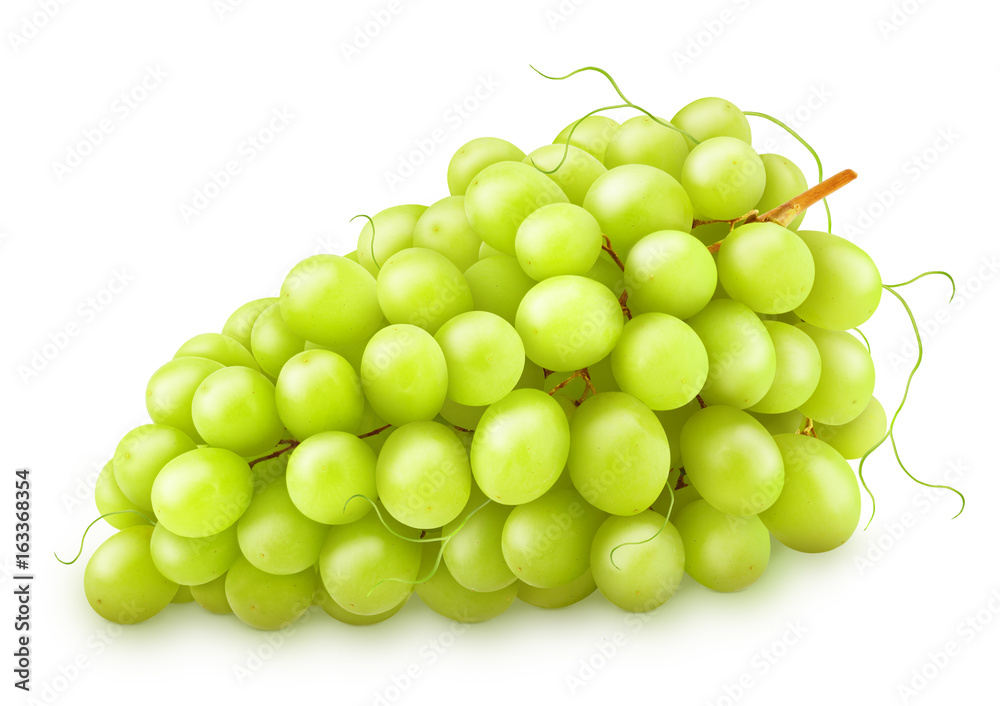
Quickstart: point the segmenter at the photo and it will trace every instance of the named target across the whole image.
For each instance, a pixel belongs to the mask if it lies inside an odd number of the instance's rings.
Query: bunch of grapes
[[[192,601],[261,629],[279,629],[315,605],[346,624],[372,624],[396,614],[415,592],[433,611],[462,622],[482,621],[503,613],[516,598],[544,609],[568,606],[597,591],[626,611],[650,611],[671,598],[684,574],[716,591],[737,591],[752,585],[768,566],[771,538],[801,552],[824,552],[842,545],[860,524],[859,480],[846,459],[857,459],[886,437],[887,416],[873,392],[876,372],[867,346],[850,332],[874,314],[884,287],[878,270],[861,248],[828,232],[798,230],[805,210],[854,176],[849,171],[810,189],[800,168],[782,156],[754,151],[747,115],[722,98],[704,98],[685,106],[668,122],[644,112],[620,124],[596,112],[570,125],[549,145],[527,154],[501,138],[476,138],[455,152],[447,171],[448,196],[429,206],[393,206],[368,219],[351,254],[310,256],[287,273],[278,296],[241,305],[218,332],[192,337],[149,380],[145,402],[152,421],[125,434],[94,491],[101,516],[119,531],[95,551],[83,576],[87,601],[105,619],[126,624],[148,619],[173,602]]]

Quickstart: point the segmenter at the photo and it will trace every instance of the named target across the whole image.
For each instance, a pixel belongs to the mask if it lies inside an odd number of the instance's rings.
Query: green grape
[[[224,574],[205,584],[191,586],[191,594],[194,600],[202,607],[212,613],[223,615],[232,614],[232,609],[229,605],[225,590],[226,575]]]
[[[364,626],[376,624],[385,621],[400,611],[407,604],[408,596],[394,607],[382,613],[370,616],[363,616],[355,614],[343,608],[333,600],[320,580],[317,584],[316,597],[315,601],[326,614],[338,621],[345,624],[357,626]]]
[[[245,557],[239,557],[226,575],[225,589],[228,602],[236,616],[246,624],[260,630],[278,630],[292,624],[301,617],[312,604],[316,581],[314,568],[310,567],[298,573],[286,575],[275,575],[262,571],[254,566]]]
[[[780,496],[772,506],[760,514],[760,519],[771,533],[783,544],[797,551],[813,553],[834,549],[848,540],[858,525],[861,509],[860,491],[854,472],[846,461],[829,445],[815,438],[802,434],[782,434],[774,438],[784,460],[785,470],[785,484]]]
[[[523,271],[516,258],[506,255],[486,257],[470,267],[464,274],[472,294],[475,309],[493,313],[505,319],[510,324],[514,324],[518,308],[525,294],[537,283]]]
[[[286,473],[287,491],[296,508],[307,517],[322,524],[341,525],[352,523],[367,515],[371,509],[370,504],[360,499],[348,502],[354,495],[364,495],[373,501],[378,498],[375,478],[376,454],[365,441],[352,434],[338,431],[330,431],[314,434],[297,446],[290,456]]]
[[[751,129],[746,116],[732,103],[721,98],[705,97],[694,101],[683,107],[672,119],[671,123],[688,133],[700,142],[719,136],[726,136],[738,139],[751,145]],[[695,144],[688,140],[689,147],[693,148]]]
[[[144,510],[127,498],[119,487],[114,474],[114,463],[112,459],[105,464],[96,481],[94,491],[96,507],[102,516],[112,513],[124,513],[111,515],[103,518],[113,527],[119,529],[147,523],[139,514]]]
[[[471,448],[471,467],[477,484],[490,499],[506,505],[522,504],[538,498],[551,488],[566,464],[570,446],[569,424],[559,404],[543,391],[530,389],[518,389],[488,407],[479,424]]]
[[[491,246],[487,243],[483,242],[479,249],[479,261],[489,257],[498,256],[506,256],[503,252]]]
[[[580,276],[564,275],[549,278],[535,285],[523,298],[517,312],[515,327],[523,342],[527,357],[542,367],[551,370],[577,370],[593,364],[605,358],[617,344],[623,328],[622,308],[611,291],[596,281]]]
[[[692,201],[677,179],[662,171],[647,165],[634,164],[615,167],[597,179],[588,193],[583,205],[597,220],[619,257],[624,261],[637,242],[648,234],[663,230],[690,231],[693,219]]]
[[[786,312],[779,314],[764,314],[757,312],[758,317],[763,321],[775,321],[794,326],[798,324],[802,321],[794,312]]]
[[[520,600],[533,606],[546,609],[556,609],[575,604],[592,594],[597,588],[590,568],[582,575],[565,585],[551,588],[543,588],[532,586],[521,581],[517,582],[517,595]]]
[[[607,146],[619,128],[619,124],[611,118],[601,115],[591,115],[568,124],[553,141],[554,144],[564,144],[568,143],[587,152],[600,161],[604,162]]]
[[[260,314],[266,309],[279,301],[277,297],[269,297],[251,301],[241,306],[228,318],[223,327],[222,334],[231,337],[248,350],[251,350],[251,336],[253,325]]]
[[[718,255],[718,270],[719,280],[731,298],[745,304],[755,311],[766,314],[778,314],[790,311],[800,305],[807,297],[813,285],[815,271],[813,260],[808,248],[797,234],[775,223],[756,222],[736,228],[722,243]]]
[[[654,410],[676,409],[692,401],[702,388],[707,378],[709,366],[706,350],[697,334],[681,320],[667,314],[653,312],[636,316],[625,325],[618,344],[611,353],[611,363],[615,378],[622,390],[634,396]]]
[[[96,613],[107,620],[121,624],[134,624],[149,619],[165,608],[177,593],[178,584],[166,578],[156,569],[150,554],[150,540],[153,530],[148,524],[125,528],[109,538],[93,554],[87,565],[84,576],[84,587],[87,600]]]
[[[711,299],[717,285],[717,273],[714,259],[705,246],[689,233],[678,231],[660,231],[643,237],[631,250],[625,263],[624,279],[629,294],[628,305],[633,314],[660,312],[683,319],[689,318],[704,308]]]
[[[655,511],[647,510],[640,514],[628,517],[611,516],[607,518],[596,533],[591,551],[591,569],[598,589],[614,605],[631,612],[647,612],[659,607],[672,597],[682,579],[685,559],[683,543],[675,527]]]
[[[474,430],[478,425],[488,406],[466,406],[446,398],[439,414],[441,418],[450,424],[465,429]]]
[[[346,259],[356,263],[360,263],[359,262],[358,256],[356,248],[355,250],[343,256]]]
[[[292,357],[304,350],[305,340],[293,332],[284,321],[278,304],[274,304],[259,315],[254,324],[251,335],[251,350],[261,370],[272,377],[277,377],[285,363]]]
[[[685,571],[700,584],[717,591],[730,592],[742,590],[757,581],[766,569],[770,556],[770,538],[768,530],[757,516],[740,517],[720,512],[704,500],[697,500],[675,515],[674,524],[683,542],[685,558]]]
[[[683,464],[680,446],[680,436],[683,426],[692,415],[701,408],[697,400],[693,400],[675,409],[654,411],[667,436],[670,449],[670,468],[679,469]]]
[[[681,432],[681,451],[688,480],[695,486],[702,497],[718,510],[731,515],[746,516],[757,514],[772,505],[781,493],[785,477],[782,456],[773,438],[762,425],[747,413],[731,407],[719,405],[699,410],[687,422]]]
[[[126,498],[145,512],[152,511],[151,494],[155,479],[165,465],[171,460],[196,448],[195,443],[180,430],[166,425],[150,424],[138,427],[127,433],[118,444],[114,456],[114,478],[119,488]]]
[[[281,315],[290,329],[303,338],[319,345],[333,348],[366,340],[382,325],[383,316],[378,303],[375,280],[361,265],[335,255],[316,255],[302,261],[291,270],[281,285]]]
[[[612,391],[621,391],[621,390],[615,378],[612,363],[612,355],[608,356],[587,368],[590,376],[592,384],[596,390],[603,392]]]
[[[863,250],[847,240],[824,232],[801,230],[798,234],[808,247],[815,263],[815,280],[808,297],[795,309],[795,313],[809,324],[825,329],[846,330],[859,326],[869,319],[879,305],[882,291],[882,279],[874,262]]]
[[[826,330],[802,322],[797,327],[806,333],[818,347],[821,361],[821,371],[818,385],[810,398],[797,409],[814,421],[829,425],[844,425],[856,418],[864,411],[874,391],[875,377],[874,363],[869,352],[862,343],[847,332]]]
[[[377,280],[377,292],[379,304],[389,322],[395,324],[408,324],[421,327],[433,335],[443,323],[458,314],[472,310],[473,306],[472,294],[463,275],[454,264],[443,255],[432,250],[420,248],[409,248],[396,253],[385,262]]]
[[[237,537],[236,527],[232,526],[215,535],[194,538],[180,536],[170,532],[163,524],[157,524],[153,531],[150,544],[152,559],[158,571],[170,580],[179,584],[191,586],[204,584],[214,580],[226,573],[241,553]]]
[[[606,512],[618,515],[635,515],[649,507],[662,491],[669,473],[670,448],[666,435],[655,414],[634,396],[621,392],[603,392],[589,398],[579,407],[573,418],[570,428],[571,441],[568,466],[574,486],[589,503]]]
[[[524,158],[523,162],[540,170],[560,188],[572,204],[581,205],[588,191],[596,179],[607,170],[601,162],[588,152],[577,147],[552,144],[536,149]]]
[[[370,337],[354,343],[337,345],[332,347],[325,346],[307,341],[304,348],[305,351],[316,350],[325,350],[331,352],[336,353],[348,361],[355,371],[360,370],[361,362],[364,352]],[[376,331],[389,324],[383,319]]]
[[[204,333],[191,338],[180,347],[174,355],[174,359],[184,357],[198,357],[216,361],[224,366],[244,366],[258,371],[258,366],[249,350],[234,339],[222,334],[212,333]]]
[[[378,457],[376,468],[376,484],[379,497],[391,515],[408,526],[421,529],[441,527],[459,515],[469,498],[472,480],[468,456],[464,447],[453,431],[444,425],[431,421],[419,421],[404,425],[392,432]]]
[[[515,250],[518,261],[525,273],[537,281],[560,275],[585,275],[594,267],[602,250],[602,239],[600,226],[591,214],[581,207],[573,204],[556,203],[544,206],[527,217],[518,229],[515,241]]]
[[[414,228],[413,239],[413,247],[433,250],[448,258],[462,273],[480,259],[480,249],[484,244],[469,222],[465,210],[465,196],[449,196],[433,204],[421,215]]]
[[[456,151],[449,164],[447,172],[447,179],[450,195],[464,195],[475,177],[485,168],[498,162],[519,161],[525,157],[524,152],[506,140],[492,137],[482,137],[471,140]]]
[[[421,545],[395,536],[381,523],[375,513],[371,512],[353,523],[331,527],[320,555],[319,566],[323,584],[332,597],[341,607],[360,615],[376,615],[391,610],[411,594],[421,563]],[[415,532],[395,523],[393,530],[407,532],[407,536],[416,537]]]
[[[218,534],[234,524],[250,504],[253,492],[253,475],[246,461],[231,451],[206,447],[187,452],[168,462],[157,476],[152,488],[152,505],[158,519],[170,532],[186,537],[198,538]]]
[[[448,399],[469,406],[485,406],[497,401],[513,390],[523,372],[525,359],[524,346],[515,329],[501,317],[488,312],[470,311],[456,316],[441,327],[434,336],[443,353],[448,369]]]
[[[671,477],[668,481],[667,485],[656,500],[651,504],[650,509],[666,517],[674,518],[684,508],[697,500],[701,500],[701,495],[693,485],[688,484],[681,488],[671,491],[672,484],[677,482],[672,473]],[[676,473],[680,474],[678,469]]]
[[[506,611],[512,604],[517,594],[517,586],[513,583],[496,591],[484,592],[471,591],[457,582],[442,560],[432,577],[416,586],[416,593],[427,606],[444,617],[463,623],[474,623],[486,621]],[[439,550],[435,543],[424,544],[423,559],[420,569],[420,577],[428,576],[433,569]]]
[[[190,586],[181,585],[171,602],[177,604],[189,603],[194,601]]]
[[[677,130],[665,126],[648,116],[640,115],[625,121],[608,144],[604,160],[605,165],[608,169],[628,164],[643,164],[660,169],[678,180],[681,176],[682,167],[689,153],[686,138]]]
[[[832,447],[846,459],[859,459],[886,435],[887,423],[887,416],[880,402],[873,396],[869,401],[863,412],[845,425],[835,426],[814,422],[814,431],[817,437]]]
[[[684,164],[680,181],[691,200],[694,211],[709,219],[725,220],[738,218],[753,209],[760,199],[764,191],[766,175],[762,161],[750,145],[739,139],[725,136],[710,138],[694,147]]]
[[[192,400],[197,389],[208,376],[224,367],[221,363],[206,358],[194,357],[175,358],[159,368],[150,378],[146,391],[146,407],[150,417],[155,423],[174,427],[180,430],[197,443],[203,442],[194,425],[191,414]]]
[[[750,415],[764,426],[765,429],[773,436],[779,434],[790,433],[794,432],[800,428],[805,417],[797,409],[781,414],[765,414],[747,410]]]
[[[808,183],[806,178],[799,167],[786,158],[776,154],[760,154],[760,158],[765,168],[766,179],[764,192],[754,209],[763,214],[783,204],[808,190]],[[801,211],[787,227],[791,230],[797,230],[804,218],[806,211]]]
[[[502,554],[509,568],[519,580],[534,586],[549,588],[563,586],[585,573],[589,567],[590,549],[594,536],[607,514],[590,505],[573,489],[555,489],[532,501],[514,507],[503,526],[501,540]]]
[[[256,493],[250,505],[236,525],[240,551],[257,568],[272,574],[285,575],[297,573],[313,566],[317,561],[329,527],[304,516],[291,500],[284,478],[277,480]]]
[[[553,181],[533,167],[521,162],[506,161],[493,164],[484,169],[473,179],[466,193],[465,203],[468,220],[482,239],[493,247],[509,255],[515,254],[514,244],[516,232],[525,218],[540,207],[553,203],[569,203],[566,195]]]
[[[609,253],[602,250],[593,267],[587,272],[585,276],[599,282],[612,291],[616,298],[620,298],[625,290],[625,281],[623,272],[611,257]]]
[[[301,441],[317,433],[328,431],[354,431],[362,419],[365,403],[361,388],[360,378],[351,365],[344,357],[326,350],[308,350],[294,356],[282,368],[275,387],[275,401],[278,415],[293,437]]]
[[[387,326],[375,334],[369,342],[362,359],[361,376],[362,388],[367,399],[377,414],[391,424],[400,426],[409,422],[433,419],[441,409],[448,389],[448,372],[443,352],[431,334],[416,326],[405,324]]]
[[[445,543],[443,560],[455,581],[470,591],[489,592],[503,589],[516,581],[516,577],[505,561],[501,541],[505,524],[514,507],[491,502],[480,508],[486,500],[485,495],[474,487],[469,501],[459,516],[442,528],[442,535],[447,536],[459,531]]]
[[[254,456],[273,448],[282,436],[284,426],[277,412],[274,385],[260,372],[242,367],[230,367],[218,371],[208,376],[194,394],[192,402],[192,419],[200,435],[210,446],[227,449],[243,456]]]
[[[703,310],[686,322],[697,333],[705,346],[709,361],[709,374],[701,395],[707,404],[723,404],[742,409],[752,406],[761,400],[773,383],[776,370],[776,351],[767,330],[757,316],[745,305],[728,299],[712,300]]]
[[[413,246],[413,237],[416,224],[428,207],[410,204],[390,207],[374,215],[371,222],[366,222],[359,235],[357,247],[358,262],[372,277],[377,277],[380,269],[389,257],[402,250]],[[372,221],[374,224],[374,244]]]
[[[763,321],[775,349],[776,361],[776,370],[773,383],[762,399],[748,409],[752,411],[768,414],[781,414],[793,411],[810,398],[819,383],[821,372],[821,360],[819,351],[812,339],[802,331],[791,325],[776,321]]]

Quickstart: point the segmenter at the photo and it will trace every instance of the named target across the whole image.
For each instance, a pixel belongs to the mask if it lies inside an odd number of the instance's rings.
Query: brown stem
[[[721,248],[722,240],[706,247],[710,253],[718,253]]]
[[[610,239],[606,234],[601,234],[604,242],[602,249],[609,254],[623,272],[626,268],[613,248]]]
[[[676,491],[688,486],[688,484],[685,480],[686,474],[686,469],[682,466],[676,483],[674,489]]]
[[[379,434],[392,426],[391,424],[387,424],[387,425],[363,434],[357,436],[361,439],[371,437]]]
[[[818,438],[817,434],[815,430],[813,422],[811,418],[805,417],[805,426],[801,429],[796,431],[795,433],[813,437],[814,438]]]
[[[786,227],[803,211],[827,197],[857,178],[857,174],[852,170],[848,169],[842,171],[783,204],[761,215],[748,218],[747,222],[760,221],[772,222]]]
[[[571,382],[577,378],[582,376],[582,371],[579,370],[574,372],[568,377],[564,380],[548,391],[548,395],[553,395],[557,392],[565,387]]]
[[[461,432],[473,433],[475,431],[474,430],[461,427],[457,425],[453,425],[453,428]]]
[[[627,290],[624,290],[618,300],[623,312],[630,321],[633,317],[629,307],[627,306],[628,294]]]
[[[278,443],[288,443],[285,447],[277,450],[265,456],[251,460],[248,464],[250,468],[252,468],[259,463],[268,460],[276,458],[293,449],[298,446],[300,442],[293,440],[283,440]]]
[[[699,404],[702,409],[706,408],[708,406],[703,399],[700,394],[695,396]]]

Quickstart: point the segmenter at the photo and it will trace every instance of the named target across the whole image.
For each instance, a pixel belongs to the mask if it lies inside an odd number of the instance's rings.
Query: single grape
[[[529,359],[544,368],[552,370],[577,370],[596,363],[606,357],[616,345],[623,327],[623,317],[620,305],[610,290],[599,283],[584,277],[569,275],[562,275],[544,280],[535,285],[524,297],[518,309],[515,326],[524,343],[525,352]]]
[[[585,275],[594,267],[602,250],[602,239],[600,226],[589,212],[577,205],[557,203],[544,206],[527,217],[518,229],[515,241],[515,248],[518,261],[525,273],[537,281],[560,275]]]
[[[727,406],[709,406],[697,412],[688,420],[681,432],[681,451],[688,480],[709,503],[719,511],[732,515],[747,516],[760,513],[775,502],[782,490],[785,474],[781,453],[772,437],[763,426],[747,413]]]
[[[465,271],[465,277],[471,291],[475,309],[494,313],[514,325],[518,308],[525,294],[537,283],[522,270],[516,258],[508,255],[493,255],[480,260]]]
[[[832,447],[846,459],[859,459],[886,435],[887,419],[886,413],[880,402],[873,396],[861,414],[846,424],[838,426],[827,425],[819,422],[814,422],[814,430],[817,437]]]
[[[495,314],[479,311],[470,311],[456,316],[442,326],[434,336],[442,351],[448,368],[448,399],[469,406],[485,406],[497,401],[514,389],[524,369],[525,357],[524,346],[514,327]]]
[[[679,180],[681,176],[682,167],[689,153],[687,142],[683,134],[677,130],[666,126],[646,115],[640,115],[625,121],[617,131],[609,143],[605,154],[604,163],[608,169],[628,164],[643,164],[658,168]]]
[[[372,222],[366,222],[359,234],[357,250],[359,264],[373,277],[377,277],[380,269],[389,257],[402,250],[413,246],[413,239],[416,223],[426,210],[427,206],[410,204],[391,207],[378,213],[372,218]],[[373,240],[373,226],[374,222],[374,243]]]
[[[246,461],[231,451],[215,448],[203,447],[183,454],[168,462],[157,476],[152,489],[152,505],[158,519],[172,533],[187,537],[204,537],[220,533],[235,523],[250,504],[253,492],[253,475]]]
[[[445,543],[443,559],[452,577],[465,588],[473,591],[488,592],[503,589],[518,580],[505,561],[502,546],[502,535],[505,524],[514,507],[492,502],[481,508],[487,497],[474,487],[470,499],[460,515],[442,528],[442,536],[448,536],[459,531]]]
[[[766,314],[779,314],[793,310],[806,299],[813,285],[815,273],[813,259],[807,246],[797,234],[775,223],[756,222],[737,227],[723,242],[718,253],[718,270],[719,280],[730,297],[745,304],[755,311]]]
[[[284,426],[277,412],[274,385],[260,372],[242,367],[228,367],[209,375],[195,393],[192,402],[192,419],[200,435],[210,446],[227,449],[243,456],[251,456],[263,453],[273,448],[282,436]]]
[[[764,191],[766,175],[761,159],[749,144],[737,138],[723,136],[706,139],[692,149],[684,164],[680,181],[691,200],[694,211],[704,218],[724,220],[737,218],[746,214],[758,203]]]
[[[654,410],[676,409],[695,399],[707,379],[709,364],[705,348],[697,334],[680,319],[661,313],[647,313],[635,317],[625,325],[618,344],[611,353],[611,363],[615,378],[622,390],[634,396]]]
[[[234,339],[222,334],[212,333],[204,333],[191,338],[180,347],[175,354],[173,358],[190,357],[199,357],[213,360],[224,366],[244,366],[258,371],[258,366],[249,350]]]
[[[139,623],[152,617],[165,608],[177,593],[178,584],[166,578],[155,568],[150,552],[150,543],[153,527],[148,525],[137,525],[122,530],[109,538],[95,551],[87,565],[84,576],[84,588],[88,602],[98,615],[112,622],[123,624]]]
[[[506,140],[492,137],[482,137],[471,140],[456,151],[449,164],[447,172],[448,191],[453,195],[464,195],[474,178],[486,167],[499,162],[522,160],[525,156],[524,152]]]
[[[157,524],[151,536],[150,549],[152,559],[158,571],[170,580],[187,586],[200,585],[215,580],[227,572],[240,554],[240,549],[235,525],[230,527],[217,534],[204,537],[185,537],[172,533],[163,524]]]
[[[742,590],[758,580],[768,565],[770,554],[770,538],[768,530],[757,516],[743,517],[725,514],[717,510],[704,500],[695,500],[675,515],[674,524],[684,544],[686,573],[703,585],[716,591],[729,592]]]
[[[577,409],[570,427],[571,440],[568,465],[573,484],[587,502],[606,512],[619,515],[635,515],[649,507],[662,491],[669,473],[670,448],[665,432],[653,412],[635,397],[621,392],[603,392],[589,398]]]
[[[407,248],[391,256],[383,265],[377,279],[377,294],[379,304],[387,320],[392,324],[410,324],[424,329],[433,335],[442,324],[457,315],[473,309],[472,293],[461,271],[445,256],[435,251],[422,248]]]
[[[775,349],[776,359],[776,370],[773,383],[764,397],[748,410],[768,414],[781,414],[793,411],[809,399],[817,387],[821,373],[821,360],[819,351],[812,339],[801,330],[788,324],[776,321],[763,321]]]
[[[391,424],[400,426],[409,422],[433,419],[441,409],[448,389],[448,372],[443,351],[430,333],[416,326],[405,324],[387,326],[374,335],[366,348],[362,359],[361,376],[362,388],[367,399],[377,414]]]
[[[486,621],[506,611],[512,604],[517,594],[517,586],[513,583],[496,591],[482,592],[471,591],[458,583],[450,573],[444,561],[441,561],[432,577],[416,586],[416,593],[427,606],[444,617],[463,623],[474,623]],[[421,578],[428,576],[432,571],[440,549],[435,543],[424,544],[423,559],[420,569]]]
[[[140,509],[146,512],[152,511],[151,494],[155,479],[169,461],[196,448],[195,443],[181,431],[173,427],[157,424],[141,425],[127,433],[121,440],[116,448],[113,462],[115,480],[119,488],[126,498]]]
[[[597,588],[590,568],[579,577],[562,586],[547,588],[535,587],[521,581],[517,581],[517,597],[524,602],[536,607],[548,609],[556,609],[575,604],[592,594]]]
[[[232,614],[232,609],[229,604],[225,591],[226,575],[224,574],[205,584],[190,586],[191,594],[194,600],[202,607],[212,613],[223,615]]]
[[[570,446],[569,424],[558,402],[541,390],[522,389],[515,390],[488,408],[477,427],[471,450],[471,467],[477,484],[490,499],[506,505],[522,504],[538,498],[551,488],[565,466]]]
[[[874,390],[875,378],[874,364],[870,354],[863,344],[847,332],[826,330],[805,323],[796,326],[811,338],[818,348],[821,360],[821,371],[818,385],[809,399],[798,408],[804,415],[817,422],[830,425],[843,425],[858,417],[866,408]]]
[[[775,154],[760,154],[760,158],[765,168],[766,179],[764,192],[754,209],[763,214],[783,204],[808,190],[808,183],[806,178],[799,167],[786,158]],[[787,227],[791,230],[797,230],[804,218],[806,211],[801,211]]]
[[[275,400],[278,416],[294,437],[301,441],[315,434],[326,431],[354,431],[362,419],[365,403],[361,388],[360,378],[348,361],[338,354],[323,350],[309,350],[294,356],[283,366],[275,387]]]
[[[873,261],[863,250],[847,240],[824,232],[801,230],[798,234],[808,247],[815,263],[815,280],[809,295],[795,310],[796,314],[809,324],[826,329],[845,330],[859,326],[870,318],[878,306],[882,291],[882,280],[879,272]]]
[[[251,334],[251,350],[261,370],[272,377],[277,377],[285,363],[291,358],[304,350],[305,339],[294,333],[283,320],[279,304],[274,304],[260,314],[255,321]]]
[[[554,144],[569,144],[584,150],[600,161],[604,161],[607,146],[619,128],[619,124],[614,120],[602,115],[591,115],[575,121],[565,127],[553,141]]]
[[[625,263],[624,278],[629,295],[628,305],[633,314],[660,312],[685,320],[702,310],[711,299],[716,287],[717,275],[715,261],[705,246],[689,233],[678,231],[660,231],[643,237],[631,250]]]
[[[356,495],[363,495],[374,501],[378,498],[375,478],[376,454],[365,442],[352,434],[338,431],[330,431],[312,435],[296,447],[289,457],[286,480],[289,497],[299,511],[309,518],[322,524],[339,525],[352,523],[369,513],[372,505],[362,499],[349,500]]]
[[[251,335],[253,326],[256,320],[263,311],[280,300],[276,297],[269,297],[251,301],[241,306],[228,318],[223,327],[222,334],[231,337],[248,350],[251,350]]]
[[[596,179],[607,170],[599,160],[586,151],[575,146],[552,144],[536,149],[524,158],[523,162],[534,167],[546,175],[561,189],[572,204],[581,205],[588,191]]]
[[[751,144],[751,131],[747,117],[732,103],[721,98],[707,97],[696,100],[681,108],[671,121],[674,125],[688,133],[699,142],[721,136],[726,136],[738,139],[748,144]],[[694,143],[689,140],[689,147],[694,148]]]
[[[159,368],[150,379],[146,389],[146,408],[153,422],[177,428],[198,444],[203,442],[194,425],[191,414],[192,400],[197,389],[208,376],[224,367],[221,363],[205,358],[185,356],[173,359]]]
[[[297,573],[313,566],[317,561],[329,527],[304,516],[291,500],[284,478],[277,480],[256,493],[250,505],[237,524],[237,532],[240,550],[250,563],[261,570],[273,574],[285,575]]]
[[[675,527],[661,515],[651,510],[646,510],[640,514],[628,517],[612,516],[607,518],[596,533],[591,551],[591,568],[597,587],[608,600],[620,608],[632,612],[647,612],[659,607],[673,596],[683,576],[685,558],[683,543]]]
[[[413,247],[433,250],[448,258],[462,273],[479,260],[481,248],[484,244],[469,222],[465,210],[465,196],[449,196],[433,204],[421,215],[414,228],[413,239]]]
[[[648,165],[634,164],[620,166],[610,170],[596,180],[587,195],[583,205],[597,220],[619,257],[624,261],[635,244],[646,235],[663,230],[678,230],[689,233],[694,219],[691,199],[675,178],[664,172]]]
[[[757,316],[745,305],[728,299],[710,301],[702,311],[686,321],[700,337],[708,354],[709,366],[707,381],[700,394],[707,404],[723,404],[742,409],[752,406],[761,400],[772,385],[776,370],[776,351],[766,328]]]
[[[772,506],[760,514],[760,519],[771,533],[783,544],[798,551],[814,553],[828,551],[841,545],[848,540],[858,526],[861,508],[860,491],[854,472],[845,460],[829,445],[815,438],[802,434],[784,434],[774,437],[785,464],[785,484],[780,496]]]
[[[119,529],[147,523],[139,513],[146,514],[141,508],[126,497],[118,485],[114,475],[114,463],[112,459],[105,464],[96,481],[94,491],[96,507],[102,516],[112,513],[123,513],[110,515],[104,518],[112,527]]]
[[[301,617],[312,604],[316,581],[314,568],[310,567],[300,572],[287,575],[275,575],[260,570],[243,557],[239,557],[226,575],[225,587],[227,599],[234,613],[241,621],[259,630],[279,630],[293,623]]]
[[[315,601],[326,614],[338,621],[349,625],[364,626],[376,624],[384,621],[396,614],[406,605],[409,595],[394,607],[382,613],[370,616],[357,615],[345,609],[333,600],[320,580],[317,584]]]
[[[525,218],[540,207],[553,203],[568,203],[568,199],[561,189],[553,181],[533,167],[523,163],[506,161],[492,164],[475,176],[467,190],[465,203],[468,220],[482,239],[493,247],[509,255],[515,254],[514,244],[516,232]]]

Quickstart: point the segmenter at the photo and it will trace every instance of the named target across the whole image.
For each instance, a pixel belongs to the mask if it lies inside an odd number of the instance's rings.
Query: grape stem
[[[252,468],[259,463],[268,460],[276,458],[293,449],[298,446],[300,442],[295,440],[284,440],[278,443],[286,443],[287,445],[283,448],[277,450],[265,456],[251,460],[248,465]]]
[[[574,406],[580,406],[584,401],[588,395],[596,395],[597,392],[592,382],[588,368],[583,368],[574,372],[564,380],[547,392],[550,396],[567,386],[569,383],[578,378],[582,378],[585,384],[585,388],[580,398],[574,401]]]
[[[688,484],[685,480],[686,476],[686,471],[683,466],[679,468],[680,473],[676,483],[673,490],[679,490],[688,486]]]
[[[632,312],[631,311],[627,304],[628,296],[628,291],[624,289],[618,301],[625,316],[630,320],[633,318]]]
[[[613,260],[624,273],[625,267],[621,260],[613,248],[610,239],[606,234],[601,234],[604,242],[602,249],[610,255]]]
[[[857,173],[852,170],[848,169],[842,171],[827,179],[803,193],[761,215],[756,215],[752,212],[747,219],[748,223],[756,221],[772,222],[786,227],[802,212],[811,206],[821,201],[857,178]]]
[[[699,404],[701,409],[705,409],[708,406],[700,394],[696,395],[696,399]]]
[[[817,434],[814,428],[813,420],[809,417],[805,417],[805,425],[801,429],[796,431],[795,433],[813,437],[814,438],[818,438]]]
[[[375,436],[379,434],[392,426],[391,424],[386,424],[386,425],[363,434],[357,436],[361,439],[370,437]]]

